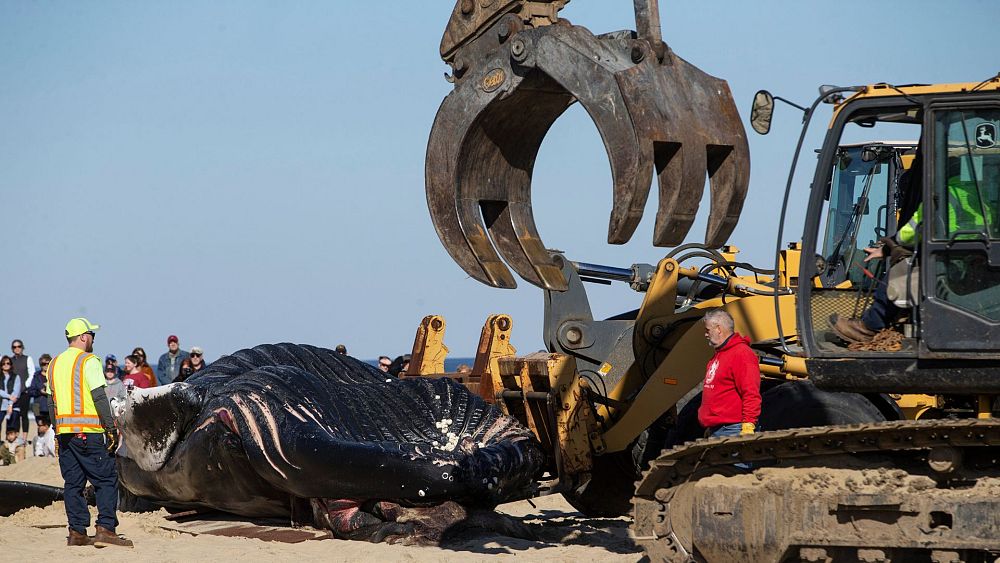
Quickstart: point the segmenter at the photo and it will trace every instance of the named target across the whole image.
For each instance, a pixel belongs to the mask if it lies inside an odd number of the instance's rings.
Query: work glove
[[[110,455],[114,456],[118,448],[119,444],[119,435],[117,429],[106,429],[105,432],[106,449]]]
[[[753,423],[744,422],[741,426],[741,430],[740,435],[750,435],[754,434],[755,428],[755,424]]]

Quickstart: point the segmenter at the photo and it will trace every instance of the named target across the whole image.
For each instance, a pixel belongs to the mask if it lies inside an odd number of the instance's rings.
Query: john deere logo
[[[482,80],[482,89],[486,92],[491,92],[497,89],[505,82],[506,76],[504,70],[500,68],[496,68],[488,73]]]
[[[983,123],[978,125],[975,132],[976,141],[976,145],[981,148],[991,148],[997,144],[997,135],[996,126],[991,123]]]

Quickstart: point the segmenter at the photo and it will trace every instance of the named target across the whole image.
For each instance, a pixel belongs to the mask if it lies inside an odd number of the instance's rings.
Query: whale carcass
[[[437,519],[411,517],[425,507],[438,507],[464,518],[466,509],[492,509],[496,504],[531,496],[544,457],[530,431],[451,379],[396,378],[353,358],[325,349],[298,344],[259,345],[221,358],[183,382],[150,389],[132,389],[124,400],[113,405],[123,444],[117,455],[121,487],[135,496],[177,509],[208,508],[251,517],[288,517],[295,521],[329,527],[339,537],[376,541],[412,533],[419,522]]]

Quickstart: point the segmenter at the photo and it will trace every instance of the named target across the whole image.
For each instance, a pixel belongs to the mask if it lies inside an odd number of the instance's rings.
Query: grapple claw
[[[567,282],[537,232],[531,208],[531,178],[537,152],[552,123],[574,102],[580,102],[593,120],[603,140],[612,169],[613,201],[607,241],[619,245],[629,240],[641,219],[655,168],[660,196],[653,242],[658,246],[680,245],[691,228],[709,176],[712,201],[705,241],[714,247],[723,244],[736,225],[749,182],[748,142],[727,84],[679,58],[660,41],[654,1],[636,2],[639,34],[627,31],[595,36],[585,28],[559,21],[554,15],[565,2],[500,2],[504,14],[471,13],[483,26],[471,33],[458,6],[442,44],[442,55],[454,68],[455,89],[441,104],[430,135],[425,170],[428,207],[439,237],[452,258],[473,278],[496,287],[514,288],[516,283],[505,263],[526,280],[545,289],[564,290]],[[564,25],[539,24],[537,5],[547,6],[550,12],[545,21]]]

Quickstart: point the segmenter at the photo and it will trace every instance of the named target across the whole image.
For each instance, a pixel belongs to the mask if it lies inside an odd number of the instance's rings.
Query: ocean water
[[[457,371],[457,367],[462,364],[467,364],[470,368],[473,367],[475,358],[473,357],[449,357],[445,359],[445,372],[453,372]]]

